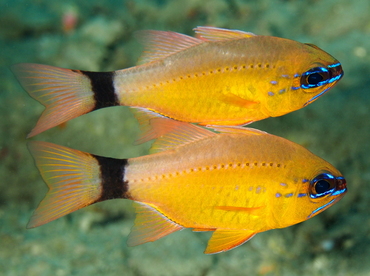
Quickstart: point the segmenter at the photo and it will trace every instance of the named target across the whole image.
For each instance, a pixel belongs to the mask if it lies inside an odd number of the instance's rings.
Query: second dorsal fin
[[[246,38],[256,36],[256,35],[250,32],[246,32],[238,30],[231,30],[222,28],[210,27],[203,26],[199,26],[193,29],[198,37],[201,39],[208,41],[218,41],[234,39]]]
[[[154,129],[164,129],[160,132],[165,133],[156,139],[151,148],[151,153],[153,153],[171,149],[182,145],[194,142],[198,140],[217,135],[217,134],[211,131],[206,129],[189,123],[177,121],[171,119],[163,118],[152,119],[151,124]]]
[[[139,144],[155,139],[156,139],[151,148],[150,152],[153,153],[162,151],[174,148],[180,145],[189,143],[211,136],[217,135],[217,134],[209,130],[190,123],[174,120],[161,115],[149,110],[142,108],[131,108],[140,125],[142,133],[141,137],[135,142]]]
[[[179,33],[168,31],[145,30],[137,32],[136,36],[140,42],[144,45],[145,48],[142,56],[140,57],[139,62],[141,64],[154,61],[168,56],[177,52],[179,52],[188,48],[204,42],[200,39]]]

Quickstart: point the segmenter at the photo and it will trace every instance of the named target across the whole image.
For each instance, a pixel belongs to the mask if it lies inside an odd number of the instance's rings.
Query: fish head
[[[293,41],[284,40],[287,46],[283,50],[284,53],[276,64],[276,70],[273,76],[268,78],[269,82],[265,90],[270,91],[265,94],[266,108],[266,113],[273,117],[280,116],[285,114],[302,108],[315,101],[335,85],[343,76],[343,70],[340,62],[329,54],[312,44],[305,44]],[[285,51],[288,47],[289,51]]]
[[[328,208],[332,205],[337,202],[344,196],[347,191],[346,182],[345,178],[341,175],[336,175],[328,171],[322,171],[309,181],[308,186],[308,196],[307,198],[311,206],[303,216],[308,219],[320,213]]]
[[[282,228],[299,223],[314,217],[339,201],[347,193],[346,181],[342,174],[330,164],[324,160],[310,153],[307,155],[304,154],[291,162],[293,165],[289,173],[289,180],[279,184],[277,190],[274,191],[274,212],[273,216],[275,225],[279,225],[274,228]]]
[[[288,208],[293,215],[292,222],[297,223],[312,218],[325,210],[340,200],[344,196],[347,191],[346,180],[336,169],[332,170],[325,168],[324,170],[318,171],[309,178],[303,178],[302,185],[295,194],[296,199],[293,204],[289,204],[289,208]]]
[[[343,77],[344,73],[340,62],[329,54],[313,44],[303,44],[305,51],[304,58],[305,62],[302,63],[302,67],[299,69],[299,73],[295,74],[294,82],[291,88],[297,93],[291,93],[291,101],[295,108],[301,108],[315,101],[330,89],[337,84],[339,80]]]

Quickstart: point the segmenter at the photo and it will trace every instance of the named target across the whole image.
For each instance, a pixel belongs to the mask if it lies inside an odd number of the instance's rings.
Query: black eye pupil
[[[323,67],[315,67],[303,73],[301,77],[301,88],[306,89],[314,88],[319,86],[324,85],[330,81],[330,72],[327,68]]]
[[[324,180],[320,180],[316,183],[315,188],[315,190],[317,194],[321,194],[327,192],[329,189],[330,191],[330,183],[328,181]]]
[[[310,74],[307,78],[307,80],[308,84],[315,85],[322,81],[323,80],[323,76],[321,74],[317,73],[312,73],[314,74]]]

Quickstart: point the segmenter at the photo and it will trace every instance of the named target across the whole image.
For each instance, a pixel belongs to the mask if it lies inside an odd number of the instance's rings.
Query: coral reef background
[[[337,0],[198,0],[81,0],[71,1],[29,0],[1,0],[0,5],[0,239],[0,275],[7,275],[201,275],[370,275],[370,239],[370,110],[370,2],[366,0],[351,1]],[[246,244],[229,252],[213,255],[202,254],[210,233],[196,233],[186,230],[171,235],[155,242],[131,248],[126,246],[125,242],[133,222],[134,215],[130,202],[119,200],[96,204],[36,229],[26,230],[27,221],[47,190],[27,150],[25,136],[35,124],[44,107],[26,95],[8,68],[13,64],[21,62],[34,62],[75,69],[107,71],[133,66],[140,54],[141,45],[134,39],[134,32],[143,29],[170,30],[188,34],[198,25],[208,25],[250,31],[258,34],[278,36],[315,44],[330,53],[342,63],[345,75],[338,85],[317,101],[303,109],[282,117],[269,119],[250,125],[301,144],[336,166],[346,177],[349,191],[343,200],[316,217],[298,225],[283,229],[261,233]],[[138,134],[137,123],[126,107],[114,107],[88,114],[37,136],[36,140],[45,140],[100,155],[115,157],[132,157],[146,154],[150,145],[133,146]]]

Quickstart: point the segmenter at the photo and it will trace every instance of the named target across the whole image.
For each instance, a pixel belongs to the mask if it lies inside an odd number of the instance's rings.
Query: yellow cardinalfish
[[[343,197],[347,190],[345,180],[339,171],[330,164],[299,145],[282,138],[256,130],[239,127],[226,127],[216,126],[215,130],[224,134],[218,134],[191,124],[161,118],[153,120],[159,127],[166,128],[167,133],[156,140],[153,145],[154,152],[150,155],[127,159],[116,159],[103,157],[44,142],[30,142],[29,147],[42,176],[50,189],[29,221],[28,228],[37,227],[84,207],[100,201],[119,198],[135,200],[136,220],[128,239],[128,245],[132,246],[156,240],[169,234],[184,228],[191,228],[195,231],[214,231],[204,253],[210,254],[229,250],[244,243],[260,232],[276,228],[283,228],[306,220],[322,212]]]
[[[118,105],[143,108],[176,120],[204,125],[243,125],[269,117],[280,116],[301,108],[314,101],[336,84],[343,75],[341,64],[333,57],[316,46],[278,37],[257,35],[247,32],[210,27],[198,27],[194,29],[198,37],[192,37],[174,32],[160,31],[143,31],[137,35],[147,47],[141,59],[142,64],[131,68],[110,72],[92,72],[80,70],[73,70],[37,64],[20,64],[13,66],[13,70],[22,85],[27,92],[46,107],[36,126],[29,135],[30,137],[71,119],[101,108]]]

